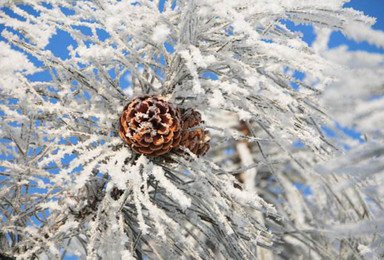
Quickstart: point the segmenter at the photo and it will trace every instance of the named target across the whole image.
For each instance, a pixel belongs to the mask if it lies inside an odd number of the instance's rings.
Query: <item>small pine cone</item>
[[[201,114],[196,110],[189,108],[191,109],[186,109],[181,111],[182,115],[183,127],[183,132],[181,141],[180,145],[185,147],[189,149],[190,151],[198,156],[204,155],[209,149],[209,143],[210,139],[208,131],[198,127],[204,123],[201,118]]]
[[[163,96],[157,95],[152,96],[148,95],[144,95],[135,98],[126,105],[120,118],[120,129],[119,133],[122,139],[137,153],[155,156],[166,154],[172,149],[178,147],[181,139],[182,122],[179,110],[166,101]]]

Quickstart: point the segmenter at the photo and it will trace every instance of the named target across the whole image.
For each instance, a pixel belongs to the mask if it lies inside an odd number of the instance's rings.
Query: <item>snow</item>
[[[114,49],[110,47],[101,46],[97,45],[91,45],[88,47],[84,45],[77,48],[76,47],[76,52],[82,57],[85,59],[99,59],[103,61],[108,60],[110,60],[114,55]]]
[[[252,119],[252,117],[253,115],[247,111],[240,109],[239,110],[237,113],[239,117],[239,119],[243,121],[247,121],[251,119]]]
[[[225,103],[225,100],[220,90],[219,89],[215,89],[213,90],[212,91],[212,97],[210,99],[210,106],[215,107],[213,108],[218,108],[222,107]]]
[[[160,185],[161,186],[165,188],[168,195],[169,195],[177,201],[182,209],[185,210],[189,207],[191,206],[191,199],[184,195],[182,191],[180,190],[174,185],[165,177],[163,168],[158,166],[154,166],[151,172],[154,177],[159,181]]]
[[[356,42],[364,41],[383,48],[384,33],[370,28],[376,20],[350,8],[343,8],[345,0],[238,0],[211,0],[181,1],[165,1],[163,10],[159,12],[159,1],[22,1],[28,7],[7,3],[8,9],[0,9],[0,22],[5,26],[0,43],[0,139],[0,178],[1,194],[0,251],[24,259],[32,258],[61,259],[64,251],[86,259],[137,259],[140,251],[150,259],[272,259],[277,257],[331,259],[358,257],[369,259],[382,256],[383,210],[383,90],[384,81],[383,54],[349,50],[344,46],[328,49],[329,36],[337,29]],[[162,94],[178,109],[194,108],[202,113],[204,130],[210,134],[210,151],[204,156],[174,151],[159,158],[135,154],[119,137],[119,118],[123,107],[134,97],[143,94]],[[317,38],[311,47],[304,41],[302,34],[289,29],[281,20],[314,26]],[[62,31],[71,38],[70,46],[62,51],[69,55],[66,59],[59,58],[52,47]],[[346,134],[345,126],[355,130],[355,140]],[[340,238],[357,246],[341,247]]]
[[[154,32],[151,38],[155,43],[160,44],[165,42],[167,38],[171,31],[170,30],[165,24],[160,24],[162,25],[159,25],[154,28]]]

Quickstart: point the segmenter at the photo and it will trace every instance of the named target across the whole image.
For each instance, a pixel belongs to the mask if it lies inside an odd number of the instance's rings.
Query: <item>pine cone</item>
[[[183,129],[182,139],[181,140],[180,145],[185,147],[189,149],[190,151],[198,156],[203,155],[209,150],[209,143],[210,139],[208,131],[204,130],[200,127],[204,122],[201,118],[201,114],[197,111],[193,109],[189,108],[180,112],[182,113]]]
[[[179,110],[166,101],[163,96],[157,95],[152,96],[148,95],[144,95],[135,98],[126,105],[120,118],[120,136],[135,152],[148,155],[155,156],[166,154],[172,149],[178,147],[181,139],[182,124]]]

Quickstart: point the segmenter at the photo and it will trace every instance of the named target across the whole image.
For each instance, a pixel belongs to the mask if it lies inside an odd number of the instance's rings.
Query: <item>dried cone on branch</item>
[[[135,152],[148,155],[155,156],[166,154],[172,149],[178,147],[181,139],[182,124],[179,110],[175,108],[165,100],[165,98],[159,95],[149,96],[151,95],[144,95],[135,98],[126,105],[120,118],[120,136]]]
[[[203,122],[201,118],[201,114],[197,111],[193,109],[189,108],[181,111],[182,115],[183,127],[182,139],[181,140],[180,145],[185,147],[189,149],[190,151],[198,156],[204,155],[209,149],[209,144],[210,138],[207,131],[203,129]]]

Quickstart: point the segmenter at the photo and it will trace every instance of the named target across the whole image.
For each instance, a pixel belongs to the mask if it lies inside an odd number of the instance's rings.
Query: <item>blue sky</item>
[[[363,11],[367,15],[372,16],[377,18],[377,23],[372,27],[375,29],[384,31],[384,0],[353,0],[345,5],[348,7],[352,7],[357,10]],[[384,53],[384,49],[380,49],[365,42],[357,43],[351,40],[345,38],[341,32],[334,32],[331,37],[329,44],[329,47],[333,48],[342,45],[347,45],[349,50],[362,50],[379,53]],[[55,55],[63,59],[68,57],[67,47],[70,45],[75,45],[75,43],[67,33],[63,32],[60,32],[52,38],[47,48],[51,50]],[[291,23],[287,23],[288,26],[293,29],[302,31],[304,35],[304,40],[308,42],[309,46],[316,39],[311,26],[295,26]],[[40,73],[30,77],[31,80],[48,81],[50,78],[49,74],[45,73]],[[346,128],[347,133],[353,136],[358,137],[360,134]],[[37,65],[40,66],[43,65],[34,59],[30,59]],[[76,257],[67,257],[64,259],[70,260],[77,259]],[[0,155],[0,160],[8,159],[4,155]],[[4,31],[4,26],[0,23],[0,34],[3,29]],[[101,37],[106,37],[101,31],[100,33]],[[31,9],[26,8],[25,11],[31,11]],[[0,41],[5,39],[0,36]]]

